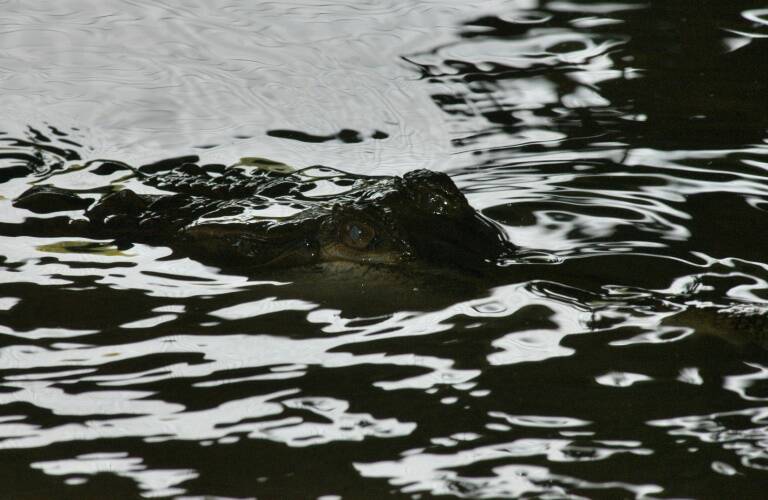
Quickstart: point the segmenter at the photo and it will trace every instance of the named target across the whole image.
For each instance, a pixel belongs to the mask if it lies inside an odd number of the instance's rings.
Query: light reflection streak
[[[763,397],[755,395],[749,394],[751,389],[757,389],[759,393],[765,388],[768,377],[768,367],[763,366],[755,362],[746,362],[745,365],[754,370],[749,373],[725,376],[723,382],[723,388],[735,392],[743,399],[749,401],[768,401],[768,397]]]
[[[184,489],[178,487],[181,483],[199,477],[198,472],[188,469],[149,469],[143,463],[142,459],[130,457],[127,453],[93,453],[80,455],[72,459],[56,460],[36,462],[31,464],[32,468],[41,470],[48,475],[59,476],[74,476],[67,479],[66,484],[81,484],[86,480],[81,476],[90,476],[101,473],[108,473],[134,480],[145,493],[141,496],[149,498],[170,496],[185,493]]]
[[[741,465],[746,468],[764,471],[768,470],[768,421],[768,407],[757,407],[747,409],[714,413],[702,415],[695,415],[653,420],[646,422],[651,426],[665,428],[671,436],[691,437],[697,439],[706,446],[716,445],[723,450],[728,450],[740,459]],[[713,463],[713,468],[718,466]]]
[[[439,453],[435,452],[418,451],[404,454],[399,460],[370,463],[354,463],[355,467],[363,477],[387,478],[390,483],[401,488],[402,493],[428,493],[434,495],[452,495],[465,498],[488,497],[517,497],[533,494],[547,494],[564,495],[576,489],[596,490],[615,488],[631,493],[638,497],[661,492],[663,488],[653,485],[637,485],[619,482],[595,483],[557,474],[549,468],[517,464],[502,465],[491,468],[492,475],[472,476],[452,470],[480,464],[484,462],[514,462],[521,458],[541,457],[553,463],[579,461],[599,461],[618,454],[651,455],[652,451],[632,443],[617,443],[600,446],[577,443],[566,439],[520,439],[510,442],[457,450],[442,449]]]
[[[123,400],[124,406],[117,408],[113,406],[120,400],[106,400],[102,406],[112,414],[141,413],[133,417],[122,416],[106,420],[89,420],[84,423],[70,423],[44,428],[19,422],[0,423],[0,433],[5,439],[0,442],[0,449],[39,447],[61,442],[117,439],[126,437],[143,438],[149,442],[160,442],[170,440],[190,440],[200,442],[223,439],[227,442],[240,438],[273,440],[294,447],[303,447],[335,441],[359,441],[369,437],[392,437],[409,435],[417,424],[399,421],[395,418],[377,419],[367,414],[347,412],[348,403],[330,398],[320,398],[324,405],[313,404],[317,401],[300,398],[285,398],[298,393],[297,388],[238,400],[231,400],[211,409],[181,412],[179,406],[155,401],[143,401],[135,399],[146,395],[130,391],[131,401]],[[49,399],[44,402],[30,395],[34,403],[41,407],[53,404],[76,405],[78,414],[89,414],[96,409],[87,400],[93,395],[85,395],[80,405],[66,396],[56,401]],[[285,409],[297,406],[310,413],[322,415],[326,421],[305,420],[298,416],[283,416]],[[63,407],[64,411],[72,411],[72,407]]]
[[[89,253],[76,253],[56,254],[63,262],[42,262],[38,260],[46,254],[35,249],[43,244],[52,244],[69,240],[64,238],[0,237],[0,255],[5,255],[10,262],[23,262],[22,266],[11,271],[0,266],[0,283],[25,282],[54,286],[71,284],[65,277],[93,276],[94,268],[68,266],[67,261],[80,264],[95,263],[100,264],[127,263],[131,266],[122,266],[109,273],[100,272],[98,283],[121,289],[138,289],[146,292],[148,296],[185,298],[204,295],[214,295],[230,293],[242,288],[257,285],[278,285],[280,283],[253,281],[243,276],[222,274],[217,269],[186,258],[170,260],[162,260],[171,254],[170,249],[139,244],[133,245],[128,256],[108,256]]]
[[[454,387],[459,392],[472,391],[466,397],[487,396],[489,392],[477,391],[471,381],[480,375],[482,366],[472,369],[456,369],[453,360],[428,355],[378,353],[353,355],[344,351],[344,347],[373,340],[428,335],[451,327],[451,318],[460,315],[479,317],[505,317],[532,303],[553,304],[518,286],[497,289],[491,299],[476,299],[425,315],[405,313],[383,322],[364,326],[350,325],[332,311],[317,309],[307,312],[313,322],[327,325],[324,329],[334,333],[348,333],[329,337],[296,339],[266,335],[173,335],[119,345],[95,346],[84,345],[34,346],[13,345],[0,349],[4,369],[25,370],[27,377],[7,377],[5,385],[16,391],[0,395],[1,402],[26,401],[59,415],[116,415],[111,419],[90,421],[86,424],[72,423],[49,429],[37,429],[31,425],[14,422],[11,428],[0,426],[0,435],[6,438],[0,446],[11,447],[42,446],[47,443],[78,439],[102,439],[131,436],[158,439],[193,439],[199,441],[224,438],[238,432],[246,432],[250,438],[279,440],[294,447],[336,440],[360,439],[368,434],[383,437],[409,434],[415,424],[399,422],[395,419],[376,419],[369,415],[344,413],[348,403],[331,398],[317,400],[334,410],[321,412],[332,421],[329,425],[304,424],[301,419],[280,417],[284,408],[298,402],[304,410],[314,411],[303,398],[283,399],[298,393],[297,389],[225,403],[216,408],[186,412],[183,405],[150,398],[154,393],[128,388],[168,380],[188,379],[197,390],[207,390],[226,384],[271,380],[297,380],[305,376],[310,366],[330,369],[366,365],[421,368],[427,373],[394,380],[376,380],[372,385],[386,391],[409,389],[427,390],[440,386]],[[204,363],[175,362],[142,372],[105,374],[92,370],[131,360],[143,359],[157,354],[203,356]],[[562,304],[555,309],[555,317],[562,322],[564,334],[581,330],[578,314]],[[491,364],[510,363],[533,359],[518,349],[512,357],[500,354],[510,348],[503,343],[495,346],[503,351],[488,356]],[[83,382],[102,387],[122,387],[120,391],[94,391],[72,394],[64,390],[69,385]],[[221,429],[221,422],[250,418],[267,415],[268,420],[257,425],[243,424]],[[561,354],[556,342],[548,348],[539,348],[535,358],[540,359]],[[233,318],[248,316],[247,309],[235,307],[219,315]],[[259,374],[232,377],[229,372],[247,368],[262,368]],[[71,367],[71,373],[40,373],[38,378],[33,372],[62,366]],[[371,423],[359,428],[353,423],[357,420]]]

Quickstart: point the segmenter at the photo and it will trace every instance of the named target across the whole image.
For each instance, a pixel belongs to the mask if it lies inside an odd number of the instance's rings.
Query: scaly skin
[[[667,318],[663,323],[667,325],[693,328],[698,333],[720,337],[731,343],[740,345],[749,344],[757,345],[768,350],[768,307],[750,304],[738,304],[728,307],[711,306],[707,307],[698,307],[692,306]]]
[[[291,173],[283,173],[260,169],[229,168],[215,173],[194,163],[185,165],[152,175],[135,172],[144,183],[172,194],[141,195],[127,189],[106,195],[86,210],[91,236],[115,239],[126,243],[141,242],[170,246],[176,250],[217,264],[259,267],[288,267],[338,261],[383,265],[395,265],[419,260],[435,264],[475,268],[489,265],[514,249],[496,225],[473,209],[449,177],[445,174],[424,170],[410,172],[401,177],[352,175],[337,170],[317,167]],[[62,206],[75,207],[79,198],[69,199],[61,190],[34,188],[17,199],[16,206],[38,210],[50,201]],[[315,193],[320,186],[334,190],[332,194]],[[280,208],[281,214],[267,214],[269,208]]]

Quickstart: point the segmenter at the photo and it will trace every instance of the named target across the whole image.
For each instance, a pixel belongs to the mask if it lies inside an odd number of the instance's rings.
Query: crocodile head
[[[491,261],[510,249],[510,245],[496,225],[475,210],[447,175],[426,170],[416,170],[399,177],[385,178],[371,184],[334,204],[321,225],[318,241],[322,260],[342,260],[363,263],[395,264],[410,260],[418,260],[434,263],[463,265]]]
[[[256,175],[235,181],[196,172],[197,179],[162,187],[177,193],[169,195],[141,195],[125,190],[105,197],[86,213],[97,226],[130,240],[165,244],[175,249],[218,262],[259,267],[286,267],[338,261],[372,265],[396,265],[411,261],[465,267],[488,264],[511,250],[512,246],[497,226],[470,206],[465,197],[446,174],[419,169],[398,177],[357,176],[336,171],[331,175],[320,177],[304,173]],[[227,183],[236,184],[238,190],[219,189]],[[201,192],[206,182],[213,195]],[[196,186],[196,193],[180,186]],[[160,175],[151,182],[160,186]]]

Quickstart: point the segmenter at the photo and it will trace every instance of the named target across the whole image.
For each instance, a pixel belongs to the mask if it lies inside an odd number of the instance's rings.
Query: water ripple
[[[42,6],[16,0],[0,0],[0,102],[5,118],[0,131],[0,445],[9,494],[87,498],[182,497],[382,498],[391,495],[473,497],[760,497],[766,466],[766,342],[759,314],[733,328],[704,315],[679,319],[696,310],[761,311],[768,297],[764,236],[768,230],[768,150],[765,65],[766,9],[752,0],[713,3],[639,2],[388,0],[382,2],[78,1]],[[499,224],[519,249],[488,276],[455,278],[447,271],[407,279],[373,268],[357,283],[338,269],[288,273],[267,281],[176,256],[169,248],[67,237],[62,227],[84,216],[78,209],[40,215],[12,204],[29,186],[50,184],[92,199],[121,188],[156,194],[125,168],[192,154],[222,167],[264,157],[295,167],[326,165],[357,173],[395,174],[423,166],[449,173],[475,207]],[[319,185],[309,196],[333,196],[339,187]],[[271,214],[295,209],[275,203]]]

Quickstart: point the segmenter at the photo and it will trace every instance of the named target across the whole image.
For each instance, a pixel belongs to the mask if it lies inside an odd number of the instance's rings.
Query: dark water
[[[234,2],[81,1],[36,3],[0,0],[0,311],[0,498],[359,498],[439,496],[497,498],[762,498],[768,483],[768,345],[743,335],[663,324],[669,313],[693,305],[765,304],[768,299],[768,7],[754,1],[427,1],[258,3]],[[353,291],[314,275],[280,283],[222,270],[143,244],[122,252],[105,245],[74,252],[65,240],[20,229],[31,213],[10,203],[34,181],[84,191],[121,183],[136,190],[136,181],[81,166],[96,158],[111,158],[135,165],[188,153],[228,165],[245,156],[265,156],[299,167],[318,163],[362,174],[397,174],[424,167],[449,173],[476,207],[501,224],[523,252],[474,292],[454,290],[436,277],[411,296],[372,278]]]

